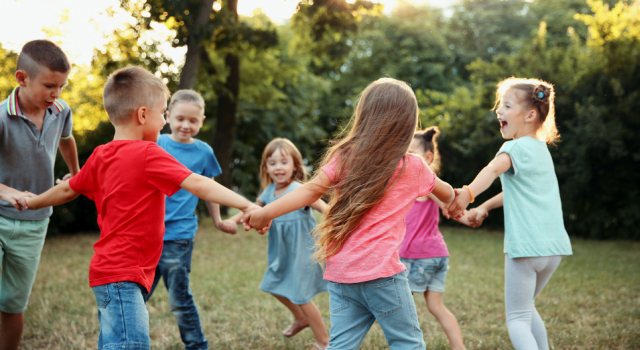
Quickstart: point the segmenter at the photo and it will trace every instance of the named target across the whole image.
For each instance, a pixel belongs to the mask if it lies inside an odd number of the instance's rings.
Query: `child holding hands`
[[[282,333],[287,337],[293,336],[303,329],[310,326],[316,338],[313,350],[322,350],[326,348],[329,338],[320,312],[312,300],[316,294],[327,291],[327,282],[323,280],[321,266],[312,259],[314,243],[312,233],[318,225],[311,212],[312,208],[324,214],[326,204],[321,198],[297,210],[274,218],[268,234],[268,267],[263,278],[260,289],[271,294],[289,309],[294,316],[294,322]],[[306,174],[301,153],[289,139],[276,138],[265,147],[260,168],[262,193],[257,204],[263,207],[302,186],[306,179]],[[243,217],[243,212],[229,219],[236,226]]]
[[[246,212],[256,208],[254,204],[206,177],[193,173],[156,144],[161,129],[166,123],[163,114],[166,109],[169,91],[160,79],[141,67],[126,67],[112,73],[104,87],[104,106],[115,129],[114,141],[96,148],[79,173],[68,182],[63,182],[35,198],[25,198],[28,209],[36,209],[65,203],[83,194],[96,202],[100,237],[94,246],[95,253],[90,264],[89,281],[96,298],[100,328],[98,348],[149,349],[149,318],[144,299],[153,284],[156,267],[162,252],[164,229],[165,195],[170,196],[182,188],[205,200],[241,209]]]
[[[504,206],[505,218],[505,298],[507,326],[512,343],[517,350],[549,349],[545,325],[534,305],[535,299],[547,283],[565,255],[572,255],[571,244],[564,226],[559,189],[552,159],[546,144],[554,144],[559,137],[555,123],[554,101],[555,93],[551,84],[540,80],[508,78],[499,84],[496,94],[497,115],[501,126],[501,134],[506,139],[513,139],[504,144],[494,159],[478,175],[470,185],[456,191],[456,198],[449,208],[449,214],[453,217],[463,216],[463,211],[475,197],[486,190],[496,178],[500,177],[503,188],[502,192],[466,214],[474,227],[480,225],[490,210]]]
[[[374,321],[378,321],[391,349],[426,349],[407,277],[406,267],[399,261],[398,250],[405,233],[404,218],[416,199],[432,193],[447,206],[454,198],[454,191],[449,185],[438,179],[420,157],[407,153],[418,122],[418,107],[414,93],[406,83],[390,78],[384,78],[371,83],[362,93],[345,139],[335,142],[324,157],[323,166],[314,179],[261,209],[244,215],[245,227],[263,228],[271,219],[312,204],[328,191],[333,195],[317,232],[316,256],[321,263],[326,263],[324,278],[329,281],[331,324],[329,349],[358,349]]]

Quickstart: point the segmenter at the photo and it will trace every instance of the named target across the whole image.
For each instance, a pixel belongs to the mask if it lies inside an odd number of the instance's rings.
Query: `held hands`
[[[6,186],[0,190],[0,200],[2,200],[11,203],[17,210],[22,211],[22,209],[29,209],[26,199],[29,198],[36,197],[36,195],[27,191],[23,192],[17,190]]]
[[[246,211],[244,216],[242,220],[243,226],[245,231],[248,231],[253,228],[261,235],[266,233],[269,229],[271,225],[271,220],[266,217],[266,212],[261,206],[254,205]]]
[[[465,216],[468,220],[470,224],[469,226],[476,228],[480,226],[484,220],[484,219],[488,217],[488,212],[483,208],[481,207],[477,207],[479,208],[475,208],[468,211]]]
[[[465,210],[470,203],[471,197],[469,191],[465,189],[455,189],[456,196],[453,202],[449,206],[445,212],[443,209],[443,214],[448,218],[452,218],[457,219],[461,217],[465,214]]]
[[[216,225],[216,226],[220,231],[231,234],[236,234],[238,230],[238,227],[235,221],[227,219],[220,222]]]

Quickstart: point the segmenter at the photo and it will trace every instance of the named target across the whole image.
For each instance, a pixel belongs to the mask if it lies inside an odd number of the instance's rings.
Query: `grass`
[[[546,323],[552,349],[640,349],[640,242],[604,242],[573,239],[574,256],[565,258],[548,285],[538,298],[536,305]],[[313,333],[307,329],[289,340],[280,334],[291,322],[291,316],[276,299],[258,289],[266,264],[267,237],[243,232],[233,236],[216,231],[207,220],[198,233],[194,252],[191,284],[203,323],[204,330],[212,349],[308,349],[314,342]],[[22,344],[22,349],[96,349],[99,329],[95,299],[88,285],[88,265],[93,252],[92,245],[99,237],[95,234],[54,237],[46,241],[38,273],[26,315],[26,323]],[[450,268],[444,296],[445,303],[458,319],[467,349],[512,349],[506,329],[503,302],[504,274],[503,235],[493,232],[445,228],[444,233],[451,255]],[[169,308],[166,289],[161,285],[149,303],[151,340],[153,349],[183,349],[177,326]],[[427,349],[449,349],[448,342],[438,323],[428,312],[422,295],[414,295]],[[362,349],[388,349],[381,329],[375,324],[363,343]],[[329,326],[329,295],[323,292],[314,299]]]

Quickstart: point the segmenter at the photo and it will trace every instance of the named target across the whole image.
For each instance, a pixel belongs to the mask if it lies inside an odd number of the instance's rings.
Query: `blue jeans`
[[[149,316],[144,299],[147,290],[138,283],[124,281],[93,287],[98,309],[98,316],[100,327],[98,349],[130,349],[134,350],[150,349],[149,328]]]
[[[416,309],[407,278],[407,272],[404,271],[393,276],[360,283],[348,284],[330,282],[329,286],[330,300],[330,316],[331,324],[329,349],[336,350],[358,349],[371,326],[377,320],[383,331],[389,347],[394,350],[425,350],[426,346],[418,321]]]
[[[186,350],[195,350],[208,349],[208,343],[205,337],[202,329],[198,311],[195,305],[192,292],[189,286],[189,274],[191,271],[191,262],[194,243],[194,239],[185,239],[187,240],[164,241],[163,250],[160,260],[156,269],[154,281],[152,288],[144,301],[148,301],[156,288],[161,276],[168,291],[170,308],[175,317],[178,324],[180,335]]]

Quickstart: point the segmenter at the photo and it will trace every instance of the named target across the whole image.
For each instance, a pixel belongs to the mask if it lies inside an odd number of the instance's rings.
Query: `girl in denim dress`
[[[409,284],[412,293],[423,293],[429,311],[438,321],[447,335],[453,350],[465,349],[457,320],[444,304],[442,298],[448,268],[449,253],[443,237],[438,228],[439,220],[439,208],[445,205],[432,194],[416,200],[405,219],[406,227],[406,234],[399,251],[400,260],[407,267]],[[440,158],[437,146],[437,138],[441,132],[434,126],[415,134],[412,142],[409,148],[409,152],[421,156],[434,173],[438,173],[440,166]]]
[[[312,208],[323,213],[326,207],[325,203],[319,199],[310,205],[275,218],[268,232],[268,266],[259,289],[271,294],[289,309],[294,317],[294,321],[282,334],[287,337],[293,336],[306,327],[311,327],[317,340],[312,349],[323,350],[327,346],[329,338],[320,313],[312,300],[316,294],[327,291],[327,281],[323,280],[321,266],[312,258],[314,245],[312,233],[318,224],[311,212]],[[263,153],[261,168],[261,179],[263,191],[257,202],[261,207],[270,203],[301,186],[306,179],[306,173],[300,152],[291,141],[283,138],[276,138],[267,145]],[[228,220],[239,222],[242,217],[241,213]]]

